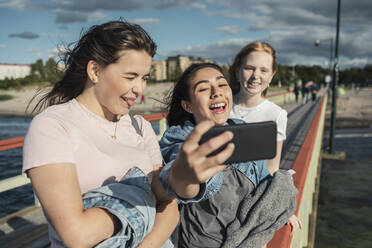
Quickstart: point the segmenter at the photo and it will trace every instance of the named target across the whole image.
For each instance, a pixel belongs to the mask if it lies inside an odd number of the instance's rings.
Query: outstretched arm
[[[228,144],[224,150],[213,156],[207,158],[207,155],[214,151],[224,144],[228,142],[232,139],[233,135],[231,132],[227,131],[220,135],[209,140],[201,145],[199,145],[199,141],[204,133],[206,133],[210,128],[214,126],[214,121],[204,121],[196,126],[180,149],[180,150],[171,168],[168,180],[169,184],[173,190],[179,197],[187,199],[195,197],[199,192],[201,183],[203,183],[227,167],[223,163],[233,154],[234,146],[232,143]]]

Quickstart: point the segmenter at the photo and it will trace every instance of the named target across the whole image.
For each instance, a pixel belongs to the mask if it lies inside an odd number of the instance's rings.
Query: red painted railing
[[[303,198],[304,188],[312,156],[318,130],[320,124],[320,120],[323,109],[322,109],[325,99],[325,95],[324,95],[318,107],[318,109],[313,119],[309,130],[293,164],[292,169],[297,172],[293,175],[294,183],[299,192],[297,196],[297,208],[295,214],[298,215],[299,207]],[[273,238],[268,245],[269,248],[289,248],[292,242],[291,231],[289,225],[284,225],[280,230],[276,232]]]

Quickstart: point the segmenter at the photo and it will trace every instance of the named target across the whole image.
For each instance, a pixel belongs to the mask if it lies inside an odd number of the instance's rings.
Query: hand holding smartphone
[[[276,157],[276,140],[277,132],[276,123],[273,121],[267,121],[263,122],[249,123],[221,126],[216,126],[212,128],[206,133],[202,137],[198,144],[202,144],[211,138],[217,136],[225,131],[229,131],[233,132],[234,136],[231,142],[235,143],[235,148],[232,156],[224,163],[228,164],[255,160],[270,159]],[[212,156],[223,150],[227,144],[225,144],[207,156]]]

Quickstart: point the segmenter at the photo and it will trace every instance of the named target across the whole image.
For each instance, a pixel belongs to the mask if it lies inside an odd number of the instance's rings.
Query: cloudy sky
[[[315,64],[327,67],[329,62],[331,37],[335,42],[336,28],[337,0],[311,0],[307,1],[289,0],[206,0],[202,1],[192,0],[27,0],[0,0],[0,63],[16,63],[23,64],[32,63],[40,58],[44,60],[56,55],[57,47],[77,40],[82,30],[96,24],[121,18],[142,25],[150,34],[158,45],[158,53],[154,60],[164,60],[168,57],[179,54],[212,59],[221,64],[230,64],[234,56],[244,44],[256,40],[268,41],[277,51],[278,63],[292,65],[298,64],[309,65]],[[341,69],[353,66],[361,67],[372,62],[372,0],[341,0],[341,25],[339,55]],[[317,39],[321,40],[319,47],[315,47],[314,44]]]

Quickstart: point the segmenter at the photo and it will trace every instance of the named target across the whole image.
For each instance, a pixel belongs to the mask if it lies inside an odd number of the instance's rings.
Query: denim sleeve
[[[257,184],[258,184],[270,177],[271,175],[268,169],[268,167],[265,160],[258,160],[257,162],[256,160],[257,166],[257,171],[258,175],[257,176],[258,180]]]
[[[177,199],[179,203],[185,204],[190,203],[198,202],[204,199],[204,197],[206,193],[206,183],[204,183],[200,184],[200,190],[198,194],[198,195],[193,198],[187,199],[179,197],[173,190],[170,186],[168,182],[168,181],[170,170],[173,164],[174,160],[169,162],[162,168],[162,169],[159,176],[159,179],[162,185],[166,191]]]

